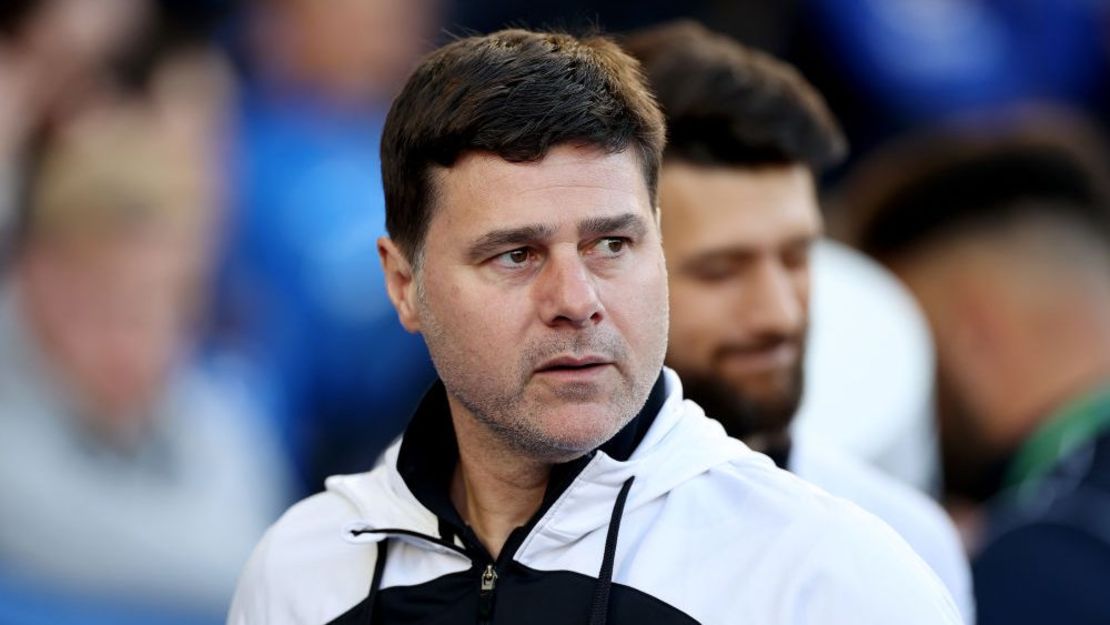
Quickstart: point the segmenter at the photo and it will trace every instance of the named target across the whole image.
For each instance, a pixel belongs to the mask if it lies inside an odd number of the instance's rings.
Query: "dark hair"
[[[35,12],[41,9],[44,3],[40,0],[4,0],[0,5],[0,38],[16,36],[23,27],[27,19],[33,16]]]
[[[566,143],[594,146],[612,154],[635,146],[654,207],[659,165],[665,136],[663,118],[642,79],[637,62],[604,36],[577,38],[567,34],[533,32],[516,29],[457,40],[430,54],[415,70],[392,105],[384,126],[381,154],[387,230],[409,260],[417,259],[431,216],[434,191],[431,173],[433,165],[449,167],[465,152],[486,151],[512,162],[540,161],[552,147]]]
[[[754,166],[805,163],[817,170],[837,163],[846,153],[846,139],[821,96],[792,66],[685,19],[634,33],[621,42],[640,61],[666,117],[668,128],[666,157],[683,159],[697,164]]]
[[[1086,149],[1089,138],[1069,134],[1072,129],[1058,124],[1043,128],[978,135],[947,130],[907,139],[880,152],[845,184],[834,211],[843,223],[837,234],[879,259],[888,259],[950,234],[976,229],[990,230],[1037,213],[1068,221],[1095,235],[1110,247],[1110,197],[1104,182],[1110,171],[1096,149]]]

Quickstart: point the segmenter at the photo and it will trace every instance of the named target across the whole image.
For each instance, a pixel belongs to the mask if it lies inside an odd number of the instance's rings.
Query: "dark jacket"
[[[973,574],[980,625],[1032,625],[1036,624],[1103,625],[1110,623],[1110,431],[1099,425],[1099,431],[1055,460],[1047,474],[1034,480],[1026,480],[999,496],[990,509],[984,546],[973,561]],[[1103,423],[1110,421],[1110,414],[1090,415]],[[1103,401],[1098,410],[1110,410],[1110,405]]]

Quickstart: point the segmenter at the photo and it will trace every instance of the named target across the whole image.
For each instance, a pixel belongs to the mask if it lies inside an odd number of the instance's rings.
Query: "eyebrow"
[[[539,224],[534,224],[513,228],[494,230],[483,235],[470,245],[466,253],[467,258],[473,261],[483,260],[488,257],[507,248],[513,248],[522,246],[551,237],[554,233],[555,228],[549,225]]]
[[[578,232],[580,237],[594,236],[617,233],[626,233],[635,238],[642,238],[648,229],[642,216],[631,212],[615,216],[590,218],[578,223]]]
[[[478,262],[507,249],[527,246],[554,236],[556,227],[546,224],[531,224],[518,227],[494,230],[484,234],[467,248],[466,257],[472,262]],[[578,237],[587,237],[626,232],[632,237],[642,238],[646,232],[647,228],[642,217],[634,213],[625,213],[618,216],[589,218],[578,222]]]
[[[722,247],[703,251],[686,260],[680,267],[679,271],[689,271],[696,270],[700,265],[721,260],[744,262],[756,257],[761,253],[758,248],[746,247]],[[802,235],[787,240],[781,245],[781,249],[794,249],[800,247],[810,247],[820,239],[820,235]]]

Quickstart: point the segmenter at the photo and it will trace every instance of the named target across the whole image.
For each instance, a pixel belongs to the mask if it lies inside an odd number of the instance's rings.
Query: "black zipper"
[[[478,624],[487,625],[493,620],[494,602],[498,576],[497,565],[502,559],[500,557],[496,563],[468,526],[462,537],[465,547],[461,547],[447,540],[408,530],[396,528],[351,530],[351,535],[356,536],[367,533],[414,537],[436,545],[449,548],[469,558],[476,564],[482,561],[487,563],[479,578]],[[515,551],[528,530],[518,527],[507,543]],[[503,558],[513,552],[503,550],[501,554]],[[522,536],[516,535],[524,529]]]
[[[479,577],[478,624],[487,625],[493,622],[497,584],[500,572],[504,572],[511,565],[512,557],[519,549],[546,509],[545,505],[526,525],[515,528],[507,538],[495,560],[473,532],[468,526],[462,538],[474,554],[480,554],[486,564]]]

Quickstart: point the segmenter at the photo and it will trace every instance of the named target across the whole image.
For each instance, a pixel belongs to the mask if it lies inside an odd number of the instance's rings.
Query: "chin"
[[[631,419],[631,415],[625,418],[614,415],[612,407],[606,406],[579,406],[570,406],[557,413],[548,415],[540,425],[542,430],[541,437],[555,455],[577,457],[601,446],[619,432]],[[557,426],[544,428],[544,424]]]

